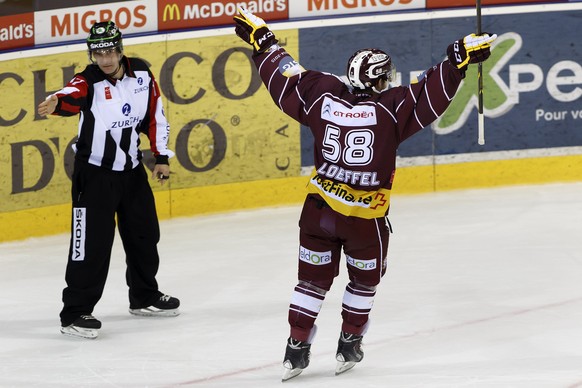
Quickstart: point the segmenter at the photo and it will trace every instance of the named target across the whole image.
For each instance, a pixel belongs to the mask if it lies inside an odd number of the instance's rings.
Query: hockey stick
[[[484,125],[483,102],[483,81],[482,66],[482,62],[479,62],[478,65],[478,145],[485,145],[484,130]],[[482,31],[481,22],[481,0],[476,0],[477,26],[477,35],[481,35]]]

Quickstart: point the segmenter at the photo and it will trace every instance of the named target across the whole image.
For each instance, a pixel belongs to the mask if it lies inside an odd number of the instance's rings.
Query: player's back
[[[315,151],[315,167],[332,180],[342,181],[354,189],[363,190],[376,190],[380,187],[391,188],[390,178],[395,167],[396,150],[398,146],[398,137],[396,128],[395,115],[391,110],[395,105],[393,101],[400,94],[397,90],[384,92],[383,94],[354,92],[338,77],[329,74],[307,71],[299,85],[299,92],[304,97],[306,117],[305,123],[313,132]]]

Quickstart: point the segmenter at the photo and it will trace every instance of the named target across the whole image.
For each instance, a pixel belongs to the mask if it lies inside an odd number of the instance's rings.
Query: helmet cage
[[[355,88],[365,90],[374,89],[379,79],[384,79],[388,83],[394,79],[394,74],[395,70],[392,64],[390,56],[378,49],[362,49],[353,54],[348,62],[347,75],[350,84]]]

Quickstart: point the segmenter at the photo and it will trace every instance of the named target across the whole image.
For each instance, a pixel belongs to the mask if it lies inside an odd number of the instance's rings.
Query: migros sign
[[[269,20],[288,19],[288,8],[286,0],[265,0],[251,1],[242,3],[234,1],[216,0],[203,0],[199,1],[189,0],[158,0],[158,30],[165,30],[190,28],[232,24],[232,17],[238,13],[238,6],[243,3],[250,12],[256,13]]]
[[[121,7],[115,10],[106,9],[98,11],[91,10],[84,12],[73,12],[62,15],[53,15],[50,20],[51,30],[51,36],[54,37],[73,35],[80,33],[88,34],[91,27],[95,22],[113,20],[122,31],[131,26],[138,27],[144,27],[147,18],[144,12],[146,7],[142,5],[131,9],[127,7]]]
[[[132,1],[120,3],[111,3],[109,7],[104,6],[82,7],[37,12],[35,18],[36,44],[50,43],[62,41],[82,40],[86,38],[92,25],[96,22],[113,20],[123,33],[142,33],[156,30],[156,13],[155,6],[146,1]]]
[[[425,9],[425,0],[305,0],[301,1],[289,1],[290,12],[290,18],[312,17],[317,16],[347,14],[357,14],[369,12],[381,12],[401,10],[421,9]]]

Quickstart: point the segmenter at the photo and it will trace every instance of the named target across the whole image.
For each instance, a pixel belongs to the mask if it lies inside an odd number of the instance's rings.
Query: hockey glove
[[[243,40],[254,47],[256,53],[261,53],[265,51],[274,44],[276,44],[278,41],[272,31],[270,31],[263,19],[246,10],[246,7],[239,6],[239,15],[235,15],[233,18],[236,24],[235,29],[236,34]]]
[[[497,34],[483,33],[482,35],[470,34],[456,41],[447,47],[447,55],[450,62],[460,70],[464,72],[466,69],[469,63],[477,63],[485,61],[490,55],[490,47],[492,42],[497,38]]]

